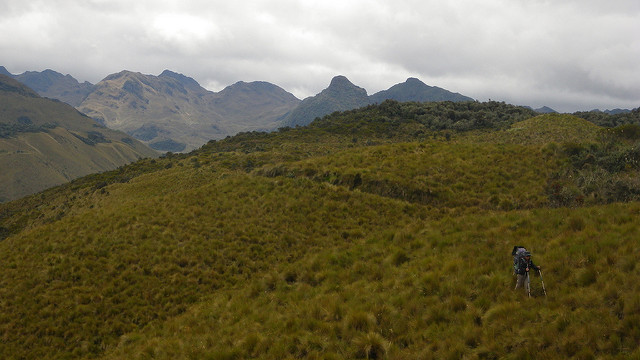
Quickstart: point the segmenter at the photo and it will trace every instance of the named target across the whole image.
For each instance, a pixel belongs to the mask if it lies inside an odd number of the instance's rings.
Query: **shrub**
[[[617,137],[629,140],[635,140],[640,139],[640,125],[636,124],[624,124],[611,129],[611,133]]]

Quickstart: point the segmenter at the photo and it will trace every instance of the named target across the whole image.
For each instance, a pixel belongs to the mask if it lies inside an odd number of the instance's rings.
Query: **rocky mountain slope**
[[[271,129],[276,128],[274,124],[299,103],[294,96],[274,85],[257,82],[253,83],[238,83],[216,93],[204,89],[193,79],[167,70],[158,76],[148,75],[126,71],[111,75],[95,85],[95,89],[77,108],[111,128],[127,132],[157,150],[179,152],[192,150],[213,139],[219,139],[241,131]]]
[[[106,128],[67,104],[57,101],[40,97],[36,92],[10,77],[0,75],[0,170],[0,201],[12,200],[76,178],[87,174],[114,169],[142,158],[155,157],[159,154],[127,134]]]

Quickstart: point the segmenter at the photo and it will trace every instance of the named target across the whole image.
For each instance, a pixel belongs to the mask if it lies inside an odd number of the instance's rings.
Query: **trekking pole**
[[[530,278],[529,273],[527,270],[527,274],[526,285],[529,299],[531,297],[530,284]]]
[[[547,295],[544,283],[542,274],[541,270],[537,270],[539,271],[539,274],[541,279],[542,287],[545,297],[547,297]]]

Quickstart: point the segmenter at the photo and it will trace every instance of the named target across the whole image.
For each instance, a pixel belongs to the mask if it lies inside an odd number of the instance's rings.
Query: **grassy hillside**
[[[591,358],[618,359],[640,356],[636,347],[640,337],[640,296],[636,260],[640,206],[630,198],[558,203],[556,183],[580,192],[587,191],[566,174],[588,169],[578,161],[591,154],[591,168],[608,168],[604,149],[631,154],[635,141],[599,130],[571,116],[544,116],[518,123],[519,109],[499,104],[483,104],[494,110],[475,117],[470,109],[463,121],[478,125],[478,130],[456,133],[454,121],[444,130],[429,129],[439,115],[438,104],[387,104],[329,116],[305,128],[285,129],[273,134],[247,133],[211,143],[192,153],[144,160],[112,172],[94,175],[0,207],[0,314],[0,358],[201,359],[373,358],[402,359]],[[515,245],[527,245],[542,268],[548,297],[544,296],[538,276],[532,279],[532,298],[513,290],[511,248]],[[600,175],[602,179],[637,178],[637,168],[624,165]],[[542,141],[541,128],[566,129],[571,142]],[[576,144],[572,131],[597,134]],[[514,113],[512,120],[499,114]]]

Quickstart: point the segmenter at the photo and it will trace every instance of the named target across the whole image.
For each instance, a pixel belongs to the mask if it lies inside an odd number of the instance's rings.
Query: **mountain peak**
[[[390,99],[403,102],[412,101],[418,102],[441,101],[472,101],[473,99],[457,93],[453,93],[444,89],[428,85],[418,79],[410,76],[404,83],[400,83],[393,86],[387,90],[384,90],[374,94],[370,97],[373,103],[381,103],[385,100]]]
[[[165,70],[158,76],[160,77],[171,78],[176,80],[182,84],[182,85],[194,88],[198,88],[202,87],[200,85],[197,81],[192,78],[179,73],[174,72],[169,70]]]
[[[544,106],[540,108],[533,110],[539,113],[547,114],[550,113],[556,113],[558,112],[548,106]]]
[[[409,77],[405,82],[406,84],[419,85],[426,85],[426,84],[417,78],[411,77]]]
[[[367,97],[367,93],[365,89],[358,86],[354,84],[343,75],[338,75],[333,78],[330,83],[329,87],[322,91],[321,93],[329,93],[334,94],[330,96],[336,96],[361,97]]]
[[[297,108],[292,111],[283,122],[288,126],[295,126],[299,125],[304,126],[310,123],[316,118],[329,114],[335,111],[343,111],[350,110],[368,105],[369,101],[366,90],[353,84],[345,76],[339,75],[333,78],[328,88],[325,89],[315,96],[304,99]]]
[[[270,97],[275,96],[284,99],[287,101],[296,103],[300,101],[295,96],[276,85],[265,81],[253,81],[251,82],[239,81],[224,88],[219,94],[225,96],[248,96],[252,94],[259,97],[265,96]]]
[[[127,70],[123,70],[119,72],[111,74],[104,78],[102,81],[107,81],[114,80],[127,77],[138,77],[145,76],[139,72],[135,72]]]
[[[330,86],[350,85],[353,85],[345,76],[341,75],[336,75],[331,81]]]

